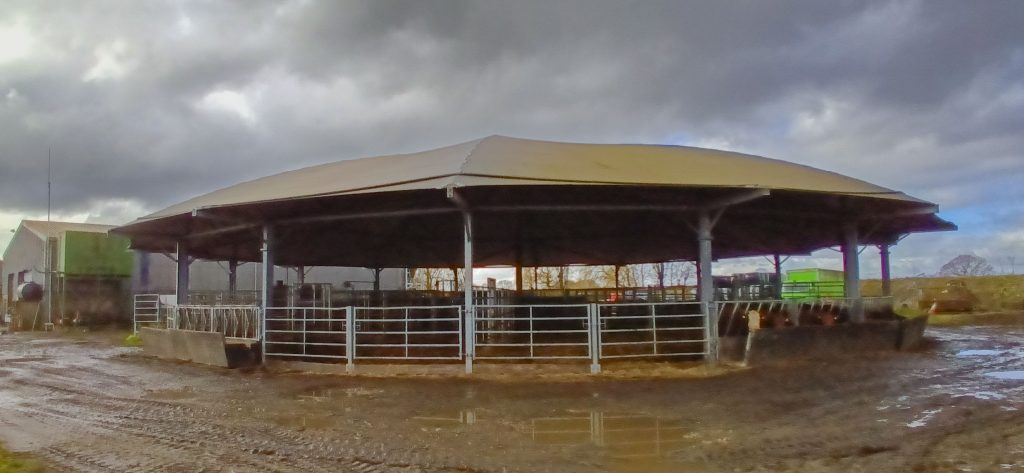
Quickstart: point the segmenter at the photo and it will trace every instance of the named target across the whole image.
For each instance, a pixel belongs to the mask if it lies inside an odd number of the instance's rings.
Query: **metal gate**
[[[463,353],[462,306],[407,306],[405,307],[354,307],[355,315],[354,359],[452,360],[462,359]]]
[[[702,356],[706,354],[705,312],[700,302],[672,302],[670,303],[642,303],[596,304],[596,311],[599,316],[600,329],[599,333],[600,359],[694,356]]]
[[[475,359],[513,360],[590,359],[592,355],[591,334],[591,304],[568,304],[564,305],[480,305],[475,307]]]
[[[263,327],[263,352],[266,357],[345,360],[350,368],[358,360],[465,360],[469,372],[475,359],[511,361],[590,360],[592,372],[599,372],[601,359],[638,358],[697,357],[713,353],[706,305],[694,302],[658,302],[653,303],[555,304],[492,304],[475,306],[470,318],[460,306],[352,307],[336,308],[300,307],[276,307],[268,310]]]
[[[159,326],[162,321],[161,317],[160,296],[157,294],[135,294],[133,300],[133,332],[137,334],[141,325],[152,325]]]
[[[263,333],[263,352],[265,357],[328,359],[346,360],[351,364],[352,355],[349,341],[353,338],[350,330],[353,326],[352,322],[352,307],[332,308],[294,307],[272,307],[266,314]]]

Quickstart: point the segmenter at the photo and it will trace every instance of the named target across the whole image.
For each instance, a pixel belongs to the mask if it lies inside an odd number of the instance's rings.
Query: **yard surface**
[[[839,362],[809,361],[747,370],[732,370],[721,376],[638,380],[590,378],[553,381],[548,378],[514,382],[463,378],[442,379],[374,378],[226,370],[148,359],[137,348],[115,347],[105,338],[22,334],[0,336],[0,440],[7,448],[39,459],[53,471],[295,471],[559,472],[814,471],[1024,471],[1024,324],[929,328],[929,346],[920,352],[876,354]]]

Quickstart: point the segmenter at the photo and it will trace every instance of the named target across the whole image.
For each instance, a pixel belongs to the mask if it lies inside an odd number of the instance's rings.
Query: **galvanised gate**
[[[711,315],[706,304],[695,302],[654,302],[650,303],[517,304],[474,305],[471,314],[462,306],[358,307],[324,308],[300,307],[272,307],[264,319],[262,343],[264,358],[345,362],[349,368],[361,361],[395,360],[418,363],[464,361],[468,373],[475,362],[589,362],[592,372],[599,372],[602,360],[634,358],[692,360],[704,359],[713,347],[708,341],[714,339],[716,329],[707,323]]]

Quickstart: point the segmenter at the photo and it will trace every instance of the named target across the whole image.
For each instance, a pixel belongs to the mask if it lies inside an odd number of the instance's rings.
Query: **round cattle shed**
[[[909,233],[952,230],[957,227],[937,216],[938,206],[897,191],[835,173],[773,159],[739,153],[682,146],[564,143],[493,136],[424,152],[346,160],[295,170],[234,185],[180,203],[113,230],[130,238],[134,249],[178,254],[179,303],[185,304],[189,258],[264,262],[263,308],[269,308],[274,265],[301,266],[423,267],[464,267],[465,280],[471,282],[473,266],[506,265],[521,267],[579,264],[615,265],[685,260],[697,262],[699,303],[713,303],[711,268],[715,259],[761,255],[796,255],[838,245],[844,251],[846,298],[859,298],[857,255],[860,245],[878,245],[883,251],[883,277],[888,278],[887,248]],[[469,365],[476,326],[472,285],[464,282],[465,356]],[[709,353],[715,342],[713,332],[708,337]]]

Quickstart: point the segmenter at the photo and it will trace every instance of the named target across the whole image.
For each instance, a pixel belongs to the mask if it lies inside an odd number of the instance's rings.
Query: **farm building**
[[[681,146],[559,143],[494,136],[424,152],[340,161],[245,182],[185,201],[114,230],[140,250],[174,253],[180,263],[191,257],[225,261],[262,261],[261,309],[248,336],[261,342],[265,358],[355,362],[360,359],[460,360],[470,372],[476,360],[587,360],[596,371],[603,360],[632,357],[717,360],[720,324],[756,310],[782,327],[813,320],[806,308],[840,311],[828,319],[850,324],[863,324],[870,316],[859,292],[859,248],[868,245],[880,247],[886,278],[888,248],[908,233],[951,230],[957,227],[937,216],[938,206],[887,188],[826,171],[753,155]],[[269,281],[275,280],[275,265],[462,268],[462,293],[429,300],[414,294],[369,305],[282,305]],[[757,291],[767,300],[738,312],[716,299],[711,270],[717,258],[796,255],[834,246],[840,247],[844,258],[843,299],[837,302],[800,304],[784,301],[775,290]],[[523,267],[575,265],[615,265],[693,260],[698,268],[696,296],[665,299],[647,292],[641,300],[589,298],[586,294],[536,295],[522,289]],[[516,290],[498,297],[490,288],[473,288],[473,268],[500,264],[516,268]],[[179,266],[177,303],[186,305],[190,269]],[[211,308],[202,317],[229,317]],[[778,276],[769,276],[763,286],[778,285]],[[231,324],[207,323],[217,331]]]
[[[126,238],[106,235],[111,226],[80,223],[24,220],[16,230],[4,254],[3,280],[5,285],[6,305],[9,312],[21,314],[23,321],[39,328],[48,323],[59,323],[62,319],[88,321],[97,323],[115,321],[126,311],[123,294],[129,289],[128,283],[131,273],[133,252],[128,249],[128,242]],[[36,283],[43,291],[41,301],[22,300],[17,288],[26,283]]]
[[[174,294],[176,263],[170,255],[130,250],[128,238],[107,233],[114,226],[83,223],[23,220],[3,255],[8,264],[2,267],[4,305],[10,313],[20,312],[25,317],[34,319],[38,328],[45,322],[96,324],[127,321],[131,312],[130,298],[132,293]],[[190,263],[193,276],[189,285],[195,297],[206,301],[224,297],[231,289],[230,268],[219,262],[198,260]],[[373,287],[375,272],[362,268],[317,268],[312,271],[305,271],[301,278],[310,283]],[[250,293],[262,283],[255,264],[236,266],[234,289],[241,293]],[[43,301],[20,301],[18,287],[29,282],[38,284],[43,290]],[[380,286],[386,289],[396,289],[404,285],[404,272],[397,270],[381,273]],[[300,279],[294,268],[279,267],[275,273],[286,283],[290,273],[296,282]]]

